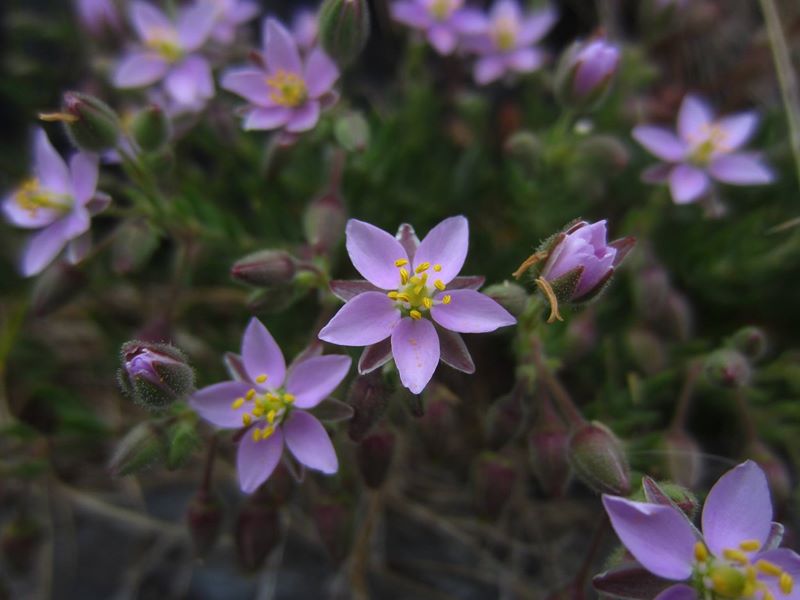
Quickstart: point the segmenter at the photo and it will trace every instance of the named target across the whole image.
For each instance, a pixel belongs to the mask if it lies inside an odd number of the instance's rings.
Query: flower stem
[[[542,351],[542,343],[538,336],[532,336],[531,341],[532,351],[531,355],[538,375],[542,382],[549,390],[565,420],[574,428],[580,427],[586,423],[585,419],[562,384],[558,380],[546,364]]]
[[[696,384],[702,369],[702,363],[696,360],[689,363],[684,383],[679,396],[676,410],[669,428],[670,432],[675,432],[683,430],[686,422],[688,411]]]

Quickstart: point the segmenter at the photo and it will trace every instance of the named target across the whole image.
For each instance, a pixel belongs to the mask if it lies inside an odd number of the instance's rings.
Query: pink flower
[[[726,117],[715,118],[711,109],[705,102],[693,95],[687,95],[684,99],[678,115],[678,135],[663,126],[641,125],[633,129],[632,136],[646,149],[665,162],[657,164],[644,171],[641,178],[648,183],[668,182],[674,203],[683,204],[694,202],[711,191],[711,178],[721,182],[736,185],[756,185],[772,183],[774,175],[758,153],[739,151],[753,135],[758,123],[758,115],[753,111],[734,114]]]
[[[343,380],[351,366],[351,358],[340,355],[313,356],[296,362],[287,369],[282,352],[264,325],[254,317],[243,335],[241,355],[230,357],[234,368],[234,380],[215,384],[198,390],[190,399],[190,404],[205,419],[216,426],[227,429],[248,428],[240,440],[237,456],[237,467],[241,490],[251,494],[270,476],[280,460],[285,444],[297,460],[308,468],[331,474],[338,470],[338,462],[334,448],[322,424],[308,412],[326,398]]]
[[[302,10],[295,14],[292,20],[292,34],[301,52],[306,53],[310,52],[317,44],[318,40],[318,22],[316,12],[309,10]]]
[[[213,27],[211,31],[211,39],[221,44],[228,45],[234,42],[237,31],[239,27],[251,20],[259,13],[259,7],[255,2],[248,0],[211,0],[215,5],[217,9],[216,19]]]
[[[450,366],[468,373],[474,372],[474,364],[459,333],[489,332],[516,323],[514,317],[492,299],[474,289],[482,284],[482,278],[457,278],[465,260],[468,247],[468,222],[462,215],[446,219],[433,228],[420,243],[409,225],[402,225],[397,238],[370,224],[351,218],[346,227],[346,248],[353,264],[366,281],[354,282],[331,282],[332,290],[347,302],[318,335],[321,340],[345,346],[367,346],[359,363],[360,373],[368,372],[394,358],[403,385],[414,393],[420,393],[431,379],[440,359]]]
[[[485,17],[478,11],[472,9],[464,8],[464,0],[399,0],[391,3],[391,12],[393,19],[410,27],[423,32],[432,46],[442,55],[451,54],[456,48],[462,35],[479,33],[485,22]]]

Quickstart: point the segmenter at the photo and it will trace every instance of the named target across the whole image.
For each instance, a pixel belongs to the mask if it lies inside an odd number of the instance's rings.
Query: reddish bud
[[[362,440],[357,449],[357,460],[365,484],[372,489],[378,489],[383,485],[389,470],[394,452],[396,437],[394,433],[388,429],[384,428],[367,436]]]
[[[497,454],[487,453],[479,457],[474,469],[474,493],[476,508],[481,515],[490,519],[496,519],[511,497],[517,477],[517,473],[510,462]]]
[[[192,539],[195,555],[202,558],[206,556],[213,548],[219,537],[223,516],[222,505],[218,497],[205,491],[201,491],[191,500],[186,513],[187,525]]]

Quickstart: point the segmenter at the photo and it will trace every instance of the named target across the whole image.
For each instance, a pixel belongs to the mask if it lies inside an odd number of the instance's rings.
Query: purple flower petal
[[[332,280],[329,284],[332,293],[342,300],[346,302],[358,295],[370,291],[380,291],[379,289],[367,281],[363,280]]]
[[[278,21],[273,18],[268,18],[265,22],[263,38],[265,41],[264,52],[269,72],[285,71],[290,73],[299,74],[303,72],[302,63],[296,43],[290,32]]]
[[[56,221],[31,237],[28,241],[23,251],[21,270],[23,276],[27,277],[39,274],[46,267],[52,262],[70,240],[84,233],[89,228],[90,218],[84,207],[75,207],[71,213]]]
[[[478,290],[485,282],[485,277],[481,276],[457,276],[452,281],[447,284],[449,290],[458,289],[471,289]]]
[[[91,216],[94,216],[101,213],[107,209],[112,200],[110,196],[102,192],[96,192],[88,201],[85,206]]]
[[[357,271],[371,283],[381,289],[390,290],[395,289],[401,284],[399,270],[394,261],[401,259],[408,260],[407,254],[401,244],[392,236],[386,232],[368,223],[351,218],[347,223],[346,230],[346,247],[351,260]]]
[[[438,326],[437,331],[440,343],[440,358],[442,362],[455,369],[468,374],[475,373],[475,366],[471,356],[462,337],[458,333],[439,327]]]
[[[748,460],[729,471],[718,480],[709,493],[704,506],[702,516],[702,530],[707,545],[714,555],[721,556],[724,549],[737,549],[743,540],[756,540],[763,546],[770,532],[772,517],[772,504],[768,485],[765,475],[755,462]]]
[[[678,162],[684,159],[687,153],[687,145],[673,133],[665,128],[661,127],[646,125],[641,125],[634,128],[632,132],[632,137],[650,152],[654,155],[663,160],[669,162]]]
[[[221,87],[226,90],[232,92],[241,96],[253,104],[265,107],[271,107],[275,105],[270,99],[270,89],[266,82],[267,77],[264,71],[248,67],[228,70],[222,77],[220,83]]]
[[[714,158],[709,166],[709,173],[716,179],[725,183],[736,185],[758,185],[769,184],[775,180],[775,174],[763,161],[761,156],[756,153],[736,153],[734,154],[722,155]]]
[[[449,295],[452,300],[447,304],[436,304],[430,309],[431,316],[436,323],[449,330],[461,333],[481,333],[493,331],[501,327],[512,325],[516,323],[516,319],[494,300],[483,294],[474,290],[465,289],[442,292],[435,297],[436,301],[441,301],[442,296]]]
[[[292,112],[290,108],[279,106],[268,108],[256,108],[250,111],[245,119],[243,126],[245,130],[268,130],[281,127],[288,121],[291,116]]]
[[[696,167],[686,164],[679,164],[671,171],[669,179],[669,184],[672,197],[675,203],[680,204],[690,203],[702,197],[708,190],[710,186],[710,180],[704,171]]]
[[[456,46],[458,41],[455,33],[443,25],[435,24],[428,31],[428,39],[432,46],[442,55],[448,55],[452,53]]]
[[[545,61],[545,53],[537,48],[523,48],[510,53],[506,60],[512,69],[520,73],[527,73],[535,71],[543,65]]]
[[[74,195],[74,190],[72,184],[72,178],[65,162],[54,148],[43,130],[38,128],[35,130],[33,147],[34,155],[33,167],[34,173],[40,184],[45,190],[59,194]]]
[[[403,318],[393,331],[391,340],[393,357],[399,373],[402,384],[415,394],[421,393],[431,378],[438,364],[440,356],[440,349],[439,338],[433,324],[425,319],[419,319]]]
[[[303,410],[295,410],[283,425],[283,430],[288,448],[299,462],[309,468],[328,474],[335,473],[338,469],[338,461],[335,450],[328,434],[321,423],[313,416]]]
[[[488,24],[486,17],[481,11],[473,9],[466,8],[457,11],[452,15],[449,21],[449,25],[461,35],[474,35],[483,31],[487,28]]]
[[[389,337],[379,342],[365,347],[359,360],[358,365],[358,370],[359,374],[363,375],[371,372],[387,363],[392,358],[391,345],[391,341]]]
[[[792,590],[789,594],[785,594],[780,590],[778,578],[763,575],[758,578],[769,588],[773,598],[784,600],[800,600],[800,585],[797,584],[800,580],[800,556],[795,552],[787,548],[779,548],[758,554],[754,559],[767,561],[777,566],[786,573],[793,579],[794,583]]]
[[[193,55],[186,58],[169,72],[165,79],[165,87],[167,92],[179,105],[191,105],[213,96],[213,79],[210,66],[207,60],[197,55]]]
[[[189,401],[190,405],[202,418],[219,427],[228,429],[239,428],[243,426],[242,415],[250,410],[247,404],[237,409],[232,409],[232,403],[239,398],[244,396],[253,386],[249,382],[241,381],[226,381],[202,388],[193,393]]]
[[[656,600],[697,600],[697,594],[694,589],[687,585],[683,584],[679,584],[671,587],[665,590],[653,599]]]
[[[183,11],[178,20],[177,25],[178,38],[182,49],[186,52],[192,52],[202,46],[208,38],[217,20],[218,9],[214,2],[208,2],[200,1],[190,6]]]
[[[519,4],[514,0],[496,0],[493,4],[489,12],[489,18],[494,22],[505,20],[515,23],[519,23],[522,19],[522,13]]]
[[[172,23],[162,11],[148,2],[135,1],[131,4],[130,15],[132,24],[140,39],[144,40],[148,40],[152,38],[154,34],[160,31],[170,31],[174,29]]]
[[[287,378],[286,390],[295,396],[294,406],[303,409],[311,409],[333,392],[342,381],[349,371],[352,361],[349,356],[339,355],[328,355],[308,359],[294,366]]]
[[[124,58],[117,66],[112,77],[113,85],[118,88],[133,88],[146,86],[162,79],[169,69],[169,64],[155,52],[135,52]]]
[[[70,172],[76,201],[84,205],[94,197],[96,189],[99,171],[98,166],[98,159],[97,155],[80,152],[73,155],[70,161]]]
[[[694,547],[697,539],[691,525],[684,515],[672,507],[636,502],[620,497],[603,495],[602,501],[616,533],[624,545],[639,562],[652,573],[670,580],[685,580],[691,575],[694,559]]]
[[[705,139],[705,135],[712,122],[713,114],[708,104],[695,95],[687,95],[684,99],[679,110],[677,122],[678,132],[682,139],[688,142]]]
[[[244,434],[240,440],[237,455],[237,468],[241,491],[249,494],[254,492],[270,477],[280,460],[283,450],[283,435],[279,427],[270,437],[265,440],[254,441],[249,431]]]
[[[428,270],[431,280],[439,279],[446,284],[456,277],[463,266],[467,254],[469,242],[469,227],[467,219],[462,216],[454,216],[442,221],[429,231],[418,247],[414,260],[415,267],[425,262],[442,267],[440,271]]]
[[[392,17],[394,20],[417,29],[428,29],[431,25],[433,20],[428,10],[418,2],[401,0],[392,3],[390,8]]]
[[[518,44],[521,46],[526,46],[539,42],[550,30],[555,24],[558,18],[558,13],[552,6],[533,13],[531,16],[523,19],[518,36]]]
[[[60,212],[48,209],[38,208],[34,211],[21,207],[16,198],[18,191],[17,189],[4,199],[2,206],[3,213],[8,221],[15,226],[28,229],[39,229],[49,225],[62,216]]]
[[[376,343],[389,337],[402,316],[394,303],[383,292],[367,292],[357,296],[346,303],[320,332],[318,337],[324,341],[345,346],[364,346]]]
[[[669,176],[673,168],[673,165],[665,163],[657,163],[647,168],[642,172],[640,177],[643,182],[653,184],[665,183],[669,180]]]
[[[329,91],[333,86],[339,76],[339,71],[336,65],[321,48],[315,48],[308,57],[305,68],[304,78],[309,96],[313,99],[317,99]]]
[[[264,325],[256,318],[252,318],[245,331],[242,342],[241,356],[246,370],[252,382],[256,382],[259,376],[266,375],[268,379],[259,387],[271,389],[277,389],[282,386],[285,378],[286,366],[283,354],[272,336]]]
[[[735,151],[748,142],[754,133],[758,125],[759,119],[758,113],[754,111],[748,111],[721,118],[716,122],[716,126],[721,130],[724,135],[723,144],[726,152]]]
[[[240,355],[232,352],[226,352],[223,359],[226,369],[232,380],[237,381],[243,381],[249,383],[249,376],[246,371],[244,364]]]
[[[320,114],[320,105],[318,101],[310,100],[298,108],[294,109],[289,119],[286,124],[286,130],[294,133],[298,133],[310,130],[317,124]]]
[[[69,263],[75,265],[81,262],[88,254],[91,248],[92,239],[91,230],[89,230],[68,242],[66,246],[66,258]]]
[[[481,85],[485,85],[493,82],[501,78],[504,74],[506,70],[506,62],[503,56],[494,55],[481,58],[476,61],[474,68],[473,75],[476,82]]]

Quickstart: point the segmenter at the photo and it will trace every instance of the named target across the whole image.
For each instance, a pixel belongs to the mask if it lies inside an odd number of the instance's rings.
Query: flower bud
[[[517,474],[511,462],[499,455],[491,453],[485,453],[477,459],[473,476],[475,506],[479,514],[485,518],[494,520],[499,516],[512,494],[517,478]]]
[[[130,128],[132,136],[137,145],[145,152],[155,152],[163,148],[168,141],[171,135],[171,124],[169,119],[161,107],[157,105],[150,105],[140,111],[133,117]]]
[[[292,306],[304,295],[298,287],[290,283],[291,284],[277,285],[259,289],[253,291],[248,298],[246,304],[247,308],[252,312],[261,312],[269,314],[277,314],[286,310]]]
[[[542,409],[539,414],[528,439],[529,455],[533,473],[537,481],[547,496],[552,497],[560,497],[564,495],[570,478],[570,466],[568,457],[569,433],[563,422],[556,413],[549,398],[542,398]]]
[[[353,514],[349,507],[345,506],[343,502],[330,499],[316,503],[312,509],[312,517],[322,543],[332,561],[336,564],[340,564],[348,555],[353,537]]]
[[[162,460],[166,453],[166,446],[163,434],[155,425],[149,422],[143,422],[131,429],[118,444],[109,463],[109,469],[113,477],[122,477],[137,473],[149,467],[156,462]]]
[[[628,148],[617,137],[610,135],[594,135],[580,141],[576,148],[578,158],[591,172],[605,174],[622,171],[627,165],[630,159]]]
[[[368,435],[358,445],[356,453],[358,464],[365,484],[372,489],[378,489],[383,485],[391,465],[395,444],[395,434],[388,429],[384,428],[376,432]]]
[[[360,54],[367,42],[370,31],[370,18],[367,0],[324,0],[319,10],[318,16],[319,30],[319,40],[324,50],[341,66],[347,66]]]
[[[505,154],[521,168],[525,174],[531,176],[535,174],[538,168],[544,148],[542,141],[534,133],[527,131],[518,131],[510,136],[506,141],[504,147]]]
[[[739,351],[727,349],[720,349],[708,355],[705,362],[704,369],[708,381],[714,385],[725,388],[739,388],[748,384],[752,374],[751,366],[745,356]]]
[[[334,133],[339,144],[346,150],[351,153],[358,152],[362,152],[368,147],[370,136],[369,124],[361,112],[349,111],[343,116],[337,119],[334,126]]]
[[[35,564],[43,536],[43,530],[41,525],[31,517],[19,515],[8,522],[3,531],[0,543],[5,561],[13,573],[24,574],[30,573]]]
[[[46,269],[35,282],[32,290],[31,305],[32,314],[37,317],[42,317],[64,306],[73,300],[80,291],[84,290],[87,279],[85,272],[79,267],[71,264],[66,261],[57,261]]]
[[[256,493],[247,500],[237,516],[235,527],[234,539],[239,564],[246,572],[253,572],[260,569],[273,549],[277,546],[281,538],[280,524],[277,510],[268,504],[260,493]]]
[[[649,503],[672,506],[676,506],[691,520],[693,520],[700,508],[700,504],[695,495],[686,488],[676,484],[667,482],[658,483],[650,477],[646,476],[642,480],[642,490],[644,495],[644,499]]]
[[[619,65],[620,55],[619,48],[602,38],[580,42],[576,42],[563,54],[556,72],[556,91],[559,101],[566,106],[585,110],[597,107],[608,93]]]
[[[267,287],[286,284],[292,281],[296,273],[296,260],[291,254],[282,250],[263,250],[246,256],[235,262],[231,269],[231,275],[233,279],[256,287]]]
[[[640,369],[647,375],[654,375],[664,370],[668,363],[668,357],[664,344],[660,338],[647,329],[640,327],[634,327],[626,334],[626,343],[631,358]]]
[[[123,275],[129,274],[137,270],[146,264],[158,247],[159,243],[159,236],[146,220],[134,220],[121,225],[122,229],[114,239],[111,250],[112,258],[112,268],[116,274]]]
[[[316,254],[327,254],[337,246],[344,232],[346,221],[346,211],[341,196],[335,192],[329,192],[314,199],[306,209],[303,218],[303,224],[306,239]]]
[[[664,441],[665,456],[667,469],[670,479],[678,484],[687,488],[693,488],[698,484],[702,474],[703,467],[701,450],[696,441],[686,433],[681,431],[671,431],[665,436]]]
[[[201,445],[201,439],[197,431],[195,422],[191,420],[183,419],[178,421],[169,429],[167,434],[168,442],[168,448],[166,460],[167,467],[172,471],[184,465],[197,448]]]
[[[348,425],[348,435],[354,441],[358,442],[362,440],[382,416],[388,404],[389,392],[383,380],[382,375],[379,370],[355,378],[349,389],[347,398],[348,404],[353,408],[354,414]]]
[[[752,361],[756,361],[764,357],[767,351],[767,338],[765,333],[761,328],[750,326],[741,329],[735,333],[731,340],[731,345]]]
[[[144,407],[155,411],[165,409],[174,402],[187,398],[194,390],[194,370],[188,365],[185,355],[175,347],[165,344],[131,341],[122,345],[121,354],[123,367],[118,374],[118,380],[123,390],[137,403]]]
[[[89,152],[100,152],[116,146],[120,135],[121,127],[118,115],[110,106],[93,96],[77,92],[66,92],[64,96],[64,112],[73,118],[64,119],[66,130],[73,144],[80,149]]]
[[[211,551],[218,540],[223,519],[222,503],[218,497],[206,491],[201,491],[191,500],[186,513],[186,519],[196,557],[203,558]]]
[[[574,432],[569,441],[569,461],[577,477],[596,492],[627,496],[630,491],[630,471],[626,455],[621,442],[607,427],[600,423],[594,422],[585,424]]]
[[[490,407],[486,418],[487,426],[486,438],[488,447],[494,450],[502,448],[519,434],[523,421],[522,393],[521,395],[519,382],[513,391],[495,400]]]
[[[491,285],[483,289],[482,293],[494,300],[515,316],[519,316],[523,311],[528,300],[528,293],[523,287],[513,282],[507,281],[503,281],[502,283]]]

